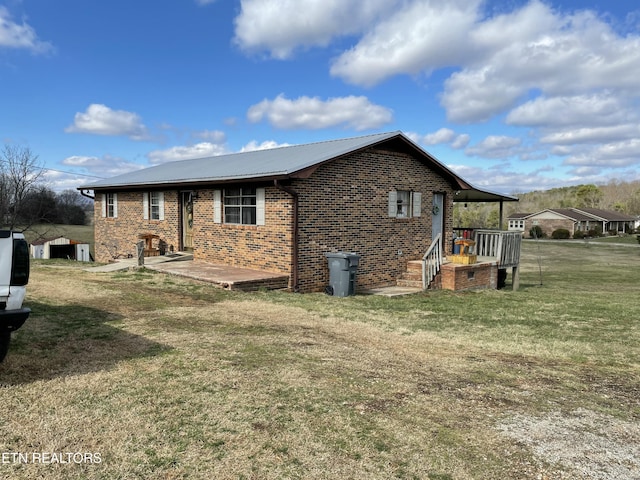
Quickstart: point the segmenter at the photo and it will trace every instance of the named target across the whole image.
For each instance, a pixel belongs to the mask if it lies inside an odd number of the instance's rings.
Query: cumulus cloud
[[[519,153],[522,142],[520,138],[505,136],[488,136],[482,141],[474,146],[468,147],[465,151],[466,154],[472,156],[479,156],[484,158],[499,159],[507,158]]]
[[[91,104],[84,113],[79,112],[75,114],[74,123],[64,130],[69,133],[83,133],[114,136],[126,136],[134,140],[147,140],[149,137],[147,129],[137,114],[121,110],[113,110],[102,104]]]
[[[640,137],[640,126],[636,124],[623,124],[621,125],[588,128],[590,127],[558,130],[543,135],[540,139],[541,143],[552,144],[556,146],[567,145],[601,143],[605,143]]]
[[[635,73],[640,67],[640,37],[630,35],[623,37],[615,33],[610,26],[592,12],[584,11],[566,15],[553,11],[549,6],[535,0],[518,10],[484,21],[470,35],[474,46],[482,52],[475,61],[461,65],[462,69],[451,76],[446,82],[442,100],[450,120],[461,122],[485,120],[514,106],[530,92],[538,91],[547,97],[573,96],[575,100],[594,91],[640,94],[640,90]],[[522,116],[527,112],[522,110],[513,115]],[[470,102],[473,108],[466,109],[464,105]],[[529,108],[541,106],[531,104]]]
[[[142,165],[131,162],[121,158],[106,155],[102,157],[88,156],[71,156],[64,159],[61,163],[66,166],[83,169],[90,174],[101,178],[110,177],[135,171],[144,168]]]
[[[437,131],[426,135],[421,139],[421,143],[428,145],[448,144],[450,146],[455,149],[465,148],[468,144],[470,140],[470,136],[467,134],[456,134],[453,130],[446,128],[442,128]]]
[[[150,163],[155,165],[175,161],[215,156],[229,153],[224,145],[207,142],[203,142],[189,146],[176,146],[163,150],[156,150],[146,154]]]
[[[601,92],[596,94],[587,94],[570,96],[546,97],[542,96],[527,102],[511,110],[506,118],[506,123],[511,125],[535,127],[554,127],[596,125],[613,125],[634,120],[636,116],[635,111],[629,108],[620,96],[615,96],[608,92]]]
[[[279,143],[275,141],[269,140],[268,141],[264,141],[260,143],[256,141],[252,141],[248,143],[243,147],[241,148],[240,152],[245,152],[270,149],[284,147],[291,145],[287,143]]]
[[[391,110],[381,106],[373,104],[364,96],[354,96],[331,98],[325,101],[315,97],[308,97],[304,96],[294,100],[288,99],[280,94],[276,99],[263,101],[250,107],[247,114],[248,120],[254,124],[265,119],[273,126],[284,129],[296,129],[300,128],[319,129],[340,126],[340,125],[360,131],[362,130],[378,128],[392,121],[393,115]]]
[[[583,166],[614,167],[624,167],[635,164],[640,156],[640,139],[635,138],[618,142],[612,142],[594,147],[586,152],[568,157],[564,162],[565,165]]]
[[[473,57],[475,49],[469,48],[468,33],[477,19],[480,0],[448,0],[428,2],[420,1],[402,3],[388,19],[381,21],[352,48],[338,57],[331,66],[331,74],[353,84],[365,86],[372,86],[396,74],[408,74],[412,75],[462,63]]]
[[[51,43],[40,40],[34,29],[29,25],[25,23],[19,24],[14,21],[8,9],[4,6],[0,6],[0,48],[26,49],[34,53],[45,53],[53,51],[54,49]]]
[[[353,0],[242,0],[241,10],[235,21],[235,43],[244,50],[249,51],[267,52],[274,58],[283,59],[290,58],[297,49],[318,46],[326,46],[336,37],[359,33],[368,27],[372,21],[392,9],[398,0],[369,0],[365,2]]]

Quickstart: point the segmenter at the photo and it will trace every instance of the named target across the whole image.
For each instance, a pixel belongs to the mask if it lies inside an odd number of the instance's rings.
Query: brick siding
[[[490,289],[496,289],[498,280],[498,269],[496,263],[479,263],[468,265],[462,265],[450,263],[442,265],[440,274],[441,278],[441,288],[443,289],[456,291],[461,290]]]
[[[301,292],[322,291],[328,283],[326,252],[347,251],[361,255],[357,278],[357,289],[393,284],[405,269],[407,260],[421,259],[431,242],[432,197],[434,193],[444,193],[444,252],[449,254],[452,242],[452,217],[454,190],[446,180],[410,155],[396,152],[370,149],[333,160],[319,166],[309,178],[292,181],[291,187],[299,193],[299,286]],[[271,185],[252,185],[265,187],[265,226],[214,224],[213,188],[198,189],[193,205],[194,259],[288,274],[292,268],[292,233],[293,201],[290,195]],[[118,192],[118,218],[102,218],[102,195],[96,194],[95,211],[96,261],[108,262],[117,254],[134,254],[139,233],[154,233],[177,250],[180,245],[180,192],[164,191],[165,217],[163,221],[144,220],[142,192]],[[400,219],[388,217],[388,194],[396,189],[422,193],[422,216]]]
[[[95,241],[95,259],[99,262],[109,262],[115,258],[119,258],[136,255],[136,244],[139,240],[138,235],[149,233],[157,235],[170,246],[177,250],[180,244],[179,231],[179,205],[177,192],[173,191],[164,192],[165,213],[164,220],[145,220],[143,208],[143,191],[135,192],[117,192],[117,205],[118,213],[116,218],[102,217],[102,195],[98,193],[95,200],[94,211]],[[159,240],[155,240],[153,246],[157,248]]]

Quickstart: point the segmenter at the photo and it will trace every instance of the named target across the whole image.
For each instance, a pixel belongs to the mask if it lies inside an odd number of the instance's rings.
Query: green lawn
[[[0,464],[0,475],[13,478],[84,478],[429,479],[631,479],[640,477],[640,307],[637,297],[640,274],[640,248],[585,242],[568,243],[524,241],[519,291],[504,290],[456,293],[439,291],[398,298],[359,295],[345,298],[277,292],[239,293],[143,270],[106,274],[89,273],[73,262],[33,262],[27,302],[34,314],[15,336],[5,363],[0,366],[0,401],[5,413],[0,419],[0,453],[91,453],[101,461],[59,464],[10,461]]]

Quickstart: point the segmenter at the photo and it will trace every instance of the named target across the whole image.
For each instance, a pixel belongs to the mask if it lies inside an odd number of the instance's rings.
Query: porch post
[[[519,270],[517,266],[512,267],[512,287],[513,291],[517,291],[519,288]]]

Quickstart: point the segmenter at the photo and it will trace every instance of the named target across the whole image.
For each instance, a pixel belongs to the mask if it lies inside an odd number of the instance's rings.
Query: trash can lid
[[[326,252],[324,255],[328,258],[348,258],[355,257],[359,258],[359,255],[355,253],[349,252]]]

